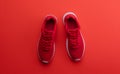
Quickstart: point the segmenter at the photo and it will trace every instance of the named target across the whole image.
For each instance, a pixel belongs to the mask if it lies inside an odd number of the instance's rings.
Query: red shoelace
[[[52,34],[54,33],[50,32],[45,31],[45,32],[42,33],[42,39],[41,37],[42,41],[41,39],[42,43],[41,41],[42,45],[43,51],[47,52],[51,49],[52,45],[52,39],[53,41]]]
[[[71,49],[75,49],[79,48],[78,45],[79,47],[78,39],[79,35],[78,37],[79,33],[78,35],[79,31],[80,30],[74,30],[76,31],[72,30],[68,32],[68,35],[70,43],[70,47]]]

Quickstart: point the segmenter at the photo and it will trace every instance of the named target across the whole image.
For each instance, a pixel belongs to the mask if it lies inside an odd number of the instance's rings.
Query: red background
[[[120,21],[120,0],[0,0],[0,74],[120,74]],[[73,11],[77,15],[79,20],[81,24],[81,30],[85,39],[86,45],[86,49],[85,54],[81,62],[79,63],[72,63],[67,55],[65,47],[65,33],[64,26],[62,22],[62,16],[68,11]],[[58,17],[57,33],[56,38],[56,51],[54,59],[50,65],[44,65],[39,62],[37,55],[37,46],[38,40],[40,36],[41,24],[42,23],[45,16],[46,15],[48,14],[51,13]]]

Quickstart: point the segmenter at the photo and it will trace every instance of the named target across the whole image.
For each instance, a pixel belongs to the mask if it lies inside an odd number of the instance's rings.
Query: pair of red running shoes
[[[68,13],[64,14],[63,19],[63,23],[65,26],[67,36],[66,39],[66,47],[68,54],[72,61],[73,60],[75,62],[76,62],[80,61],[84,53],[85,47],[85,43],[82,35],[80,31],[80,25],[78,21],[77,16],[72,12],[66,12]],[[44,62],[45,64],[50,63],[53,58],[55,51],[55,37],[56,29],[57,21],[56,17],[52,15],[47,15],[49,16],[46,16],[42,25],[41,34],[41,35],[38,46],[38,54],[39,58],[43,64]]]

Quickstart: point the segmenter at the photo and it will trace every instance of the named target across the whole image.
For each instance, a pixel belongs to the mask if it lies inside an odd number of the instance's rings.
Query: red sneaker
[[[68,54],[71,59],[76,62],[81,60],[82,57],[84,53],[85,47],[85,43],[82,35],[80,31],[80,24],[79,26],[78,20],[76,16],[73,12],[70,12],[66,13],[63,17],[63,22],[65,25],[66,32],[67,36],[66,41],[66,46]]]
[[[46,63],[47,64],[48,62],[49,64],[52,59],[54,55],[55,49],[55,37],[56,27],[57,21],[56,17],[52,15],[47,15],[49,16],[46,16],[42,25],[41,34],[40,41],[39,39],[38,51],[38,55],[42,63]]]

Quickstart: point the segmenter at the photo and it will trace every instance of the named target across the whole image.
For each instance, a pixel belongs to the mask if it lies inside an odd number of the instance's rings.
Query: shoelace
[[[42,33],[42,37],[41,40],[42,38],[41,42],[42,40],[42,45],[43,51],[47,52],[48,51],[49,51],[52,45],[52,32],[48,32],[46,31]]]
[[[79,33],[78,35],[79,31],[77,30],[73,31],[69,31],[69,34],[68,32],[70,43],[71,43],[70,46],[72,49],[77,49],[79,44],[78,43],[78,37]]]

